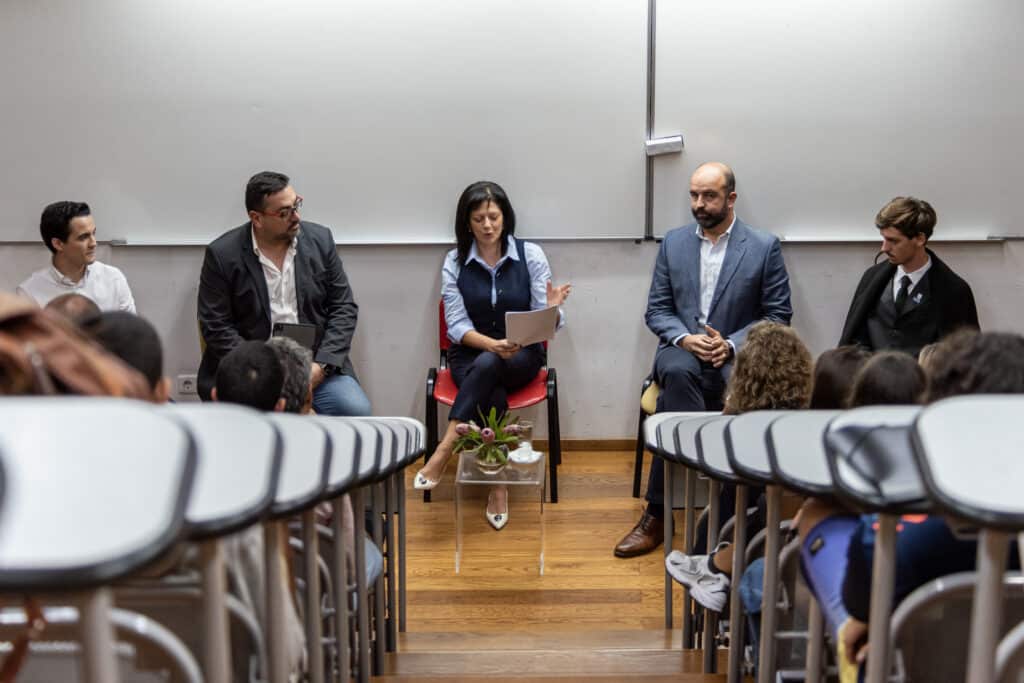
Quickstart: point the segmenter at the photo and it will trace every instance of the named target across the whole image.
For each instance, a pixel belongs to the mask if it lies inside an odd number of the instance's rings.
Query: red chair
[[[558,503],[557,484],[557,467],[561,462],[560,429],[558,406],[557,378],[555,368],[544,366],[532,381],[523,387],[509,394],[508,398],[509,410],[519,410],[547,400],[548,433],[549,441],[549,490],[551,503]],[[429,369],[426,384],[426,401],[425,418],[427,437],[425,460],[434,452],[438,443],[438,402],[452,406],[459,391],[453,380],[447,364],[446,352],[451,345],[447,332],[443,300],[439,305],[439,367]],[[424,491],[424,502],[430,502],[430,491]]]

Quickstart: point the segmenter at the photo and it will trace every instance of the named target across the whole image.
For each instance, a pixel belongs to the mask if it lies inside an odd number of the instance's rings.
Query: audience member
[[[276,353],[263,341],[246,341],[239,344],[223,358],[217,369],[216,382],[211,392],[212,400],[245,405],[263,411],[283,411],[286,401],[282,396],[282,388],[284,384],[284,371]]]
[[[310,351],[288,337],[279,336],[271,338],[267,343],[274,352],[284,372],[284,379],[281,397],[284,401],[283,411],[288,413],[307,414],[312,411],[312,392],[311,377],[312,355]]]
[[[959,328],[966,327],[977,330],[980,325],[971,288],[926,246],[937,221],[935,210],[928,202],[911,197],[896,197],[878,212],[875,222],[883,240],[881,251],[887,260],[868,269],[863,275],[856,289],[841,335],[840,344],[856,344],[871,350],[900,350],[916,357],[923,346],[941,339]]]
[[[711,163],[700,166],[691,177],[689,195],[695,223],[666,233],[656,259],[645,318],[647,326],[660,339],[652,373],[661,390],[657,406],[657,412],[719,410],[722,406],[722,391],[732,369],[732,358],[742,347],[751,326],[762,319],[788,324],[792,315],[789,281],[778,238],[749,226],[736,217],[734,207],[737,198],[735,176],[726,164]],[[652,551],[663,542],[663,464],[660,458],[652,459],[644,512],[634,528],[614,547],[616,557],[634,557]]]
[[[139,372],[145,377],[151,392],[150,400],[156,403],[165,403],[170,399],[171,381],[163,372],[163,347],[157,331],[147,320],[133,313],[122,311],[109,311],[84,322],[83,329],[105,349]]]
[[[42,213],[40,224],[41,239],[52,254],[50,267],[35,272],[18,286],[17,292],[36,301],[38,305],[45,306],[52,298],[71,292],[80,293],[92,300],[104,311],[117,310],[135,313],[135,303],[126,279],[120,270],[96,260],[96,227],[89,205],[81,202],[61,201],[47,206]]]
[[[285,174],[265,171],[251,177],[244,192],[249,221],[223,234],[207,247],[199,284],[198,313],[201,331],[206,344],[198,374],[199,396],[208,399],[220,361],[243,340],[268,340],[276,323],[302,323],[316,325],[318,332],[313,351],[312,379],[314,390],[314,408],[320,415],[370,415],[371,405],[356,378],[350,355],[358,309],[329,228],[301,220],[302,201]]]
[[[724,414],[735,415],[757,410],[781,410],[806,408],[811,395],[812,357],[793,329],[779,323],[765,321],[755,324],[750,330],[745,343],[738,352],[734,369],[727,388]],[[719,612],[723,609],[728,595],[733,556],[732,545],[722,544],[709,555],[687,555],[676,549],[665,558],[666,569],[675,580],[687,587],[695,600],[708,609]],[[750,489],[751,500],[757,500],[760,513],[748,524],[748,534],[752,535],[764,527],[763,488]],[[722,485],[720,527],[735,508],[735,486]]]
[[[862,348],[854,346],[843,346],[823,352],[818,358],[815,367],[812,393],[809,408],[820,410],[838,410],[847,407],[853,380],[859,370],[871,356],[870,352]]]
[[[81,294],[75,293],[66,293],[53,298],[44,306],[44,310],[50,311],[79,326],[100,316],[101,310],[97,304],[89,298]]]
[[[880,352],[871,357],[859,370],[854,379],[848,406],[852,408],[860,406],[877,405],[909,405],[922,403],[927,389],[927,377],[915,358],[900,352]]]

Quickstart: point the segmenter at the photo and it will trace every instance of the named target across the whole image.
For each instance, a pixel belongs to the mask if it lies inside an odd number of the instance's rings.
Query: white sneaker
[[[708,565],[708,555],[689,556],[675,549],[665,559],[666,569],[675,580],[689,589],[691,596],[704,607],[715,612],[721,612],[724,608],[729,593],[730,580],[727,574],[712,572]]]

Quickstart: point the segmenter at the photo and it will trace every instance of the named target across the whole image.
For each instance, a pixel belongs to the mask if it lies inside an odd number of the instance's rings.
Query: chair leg
[[[558,502],[557,479],[557,467],[561,462],[561,447],[558,402],[557,380],[556,371],[550,367],[548,371],[547,388],[548,416],[549,448],[550,452],[549,456],[550,502],[553,504]]]
[[[641,409],[639,412],[634,470],[632,495],[635,499],[640,497],[641,479],[645,448],[644,449],[643,426],[647,414]]]
[[[425,415],[426,437],[426,448],[424,454],[424,465],[437,448],[438,440],[438,434],[437,401],[434,396],[437,368],[431,368],[428,372],[425,394]],[[423,502],[428,504],[431,500],[431,491],[425,490],[423,494]]]

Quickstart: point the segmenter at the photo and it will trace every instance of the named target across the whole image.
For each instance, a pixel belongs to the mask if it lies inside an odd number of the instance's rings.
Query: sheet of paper
[[[558,306],[552,306],[547,308],[534,311],[522,312],[506,312],[506,337],[508,341],[524,346],[551,339],[555,336],[559,315]]]

